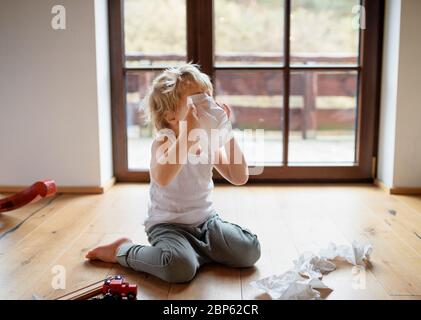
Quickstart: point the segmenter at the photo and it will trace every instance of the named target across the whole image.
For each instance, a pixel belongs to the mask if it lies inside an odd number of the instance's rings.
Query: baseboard
[[[385,192],[389,194],[390,194],[390,189],[383,181],[376,179],[374,180],[374,184]]]
[[[104,183],[102,187],[103,191],[102,193],[104,193],[108,191],[116,182],[116,178],[114,177],[113,177],[110,179],[105,183]]]
[[[74,194],[101,194],[107,192],[115,183],[116,179],[113,177],[108,181],[101,186],[57,186],[57,193]],[[0,186],[0,193],[14,193],[19,192],[28,187],[29,186]]]
[[[394,188],[390,188],[390,193],[396,195],[421,195],[421,187],[392,187]]]
[[[374,183],[377,186],[389,194],[400,195],[421,195],[421,187],[389,187],[383,182],[377,179],[376,179]]]

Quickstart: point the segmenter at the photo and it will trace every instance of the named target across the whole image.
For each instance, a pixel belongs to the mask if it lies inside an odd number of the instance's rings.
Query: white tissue
[[[330,272],[336,269],[336,265],[325,258],[320,257],[310,252],[302,254],[297,260],[294,260],[294,270],[295,270],[302,275],[311,278],[321,278],[323,274]]]
[[[218,147],[221,147],[232,138],[232,127],[225,110],[218,106],[212,97],[204,93],[202,94],[198,94],[188,97],[188,101],[190,101],[196,106],[198,119],[199,119],[200,127],[206,131],[210,139],[218,138]],[[212,130],[217,134],[216,136],[212,136]]]
[[[275,275],[249,283],[254,287],[263,290],[270,295],[272,299],[285,300],[303,300],[320,299],[320,293],[314,289],[330,289],[321,280],[323,274],[336,270],[336,265],[331,260],[338,259],[342,259],[354,265],[361,265],[365,266],[369,261],[373,247],[369,244],[362,244],[354,241],[351,246],[343,245],[338,246],[331,242],[326,249],[321,249],[319,255],[309,252],[300,255],[297,260],[293,261],[294,267],[280,275]]]
[[[372,246],[369,244],[362,244],[356,241],[353,241],[351,246],[343,245],[338,246],[331,241],[326,249],[322,249],[319,253],[321,257],[331,260],[337,259],[341,259],[346,261],[354,265],[364,265],[369,262],[371,251],[372,253]]]
[[[313,289],[319,289],[328,288],[322,281],[316,278],[310,278],[310,279],[302,277],[296,270],[290,270],[280,275],[275,275],[256,281],[250,283],[253,287],[264,290],[268,294],[270,295],[272,299],[281,300],[305,300],[320,299],[320,293]]]

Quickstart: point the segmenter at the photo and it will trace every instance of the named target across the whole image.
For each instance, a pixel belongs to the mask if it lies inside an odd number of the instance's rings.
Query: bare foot
[[[133,242],[128,238],[122,237],[124,238],[120,238],[113,242],[107,245],[101,246],[99,246],[91,250],[87,253],[85,257],[90,260],[99,260],[104,262],[115,263],[117,262],[116,258],[116,254],[119,247],[123,244],[129,242]]]

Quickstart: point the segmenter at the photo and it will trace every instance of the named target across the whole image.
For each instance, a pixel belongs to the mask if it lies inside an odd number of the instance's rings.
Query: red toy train
[[[122,300],[129,301],[136,300],[137,296],[137,285],[130,284],[126,282],[123,276],[119,275],[115,275],[89,285],[74,291],[68,293],[60,297],[56,298],[56,300]]]
[[[120,275],[116,275],[116,276],[106,279],[102,287],[102,294],[104,295],[103,299],[108,300],[119,300],[123,299],[132,300],[136,300],[137,292],[137,285],[133,285],[126,282],[125,281],[124,277]]]

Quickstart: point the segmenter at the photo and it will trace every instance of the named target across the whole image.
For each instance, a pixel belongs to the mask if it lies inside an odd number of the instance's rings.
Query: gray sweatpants
[[[220,263],[232,267],[250,267],[260,258],[260,245],[256,235],[238,225],[224,221],[216,214],[197,227],[178,224],[159,224],[150,228],[147,233],[151,246],[137,245],[130,243],[123,244],[117,251],[117,261],[122,265],[138,271],[149,273],[168,282],[177,283],[190,281],[195,275],[201,265],[212,262]]]

